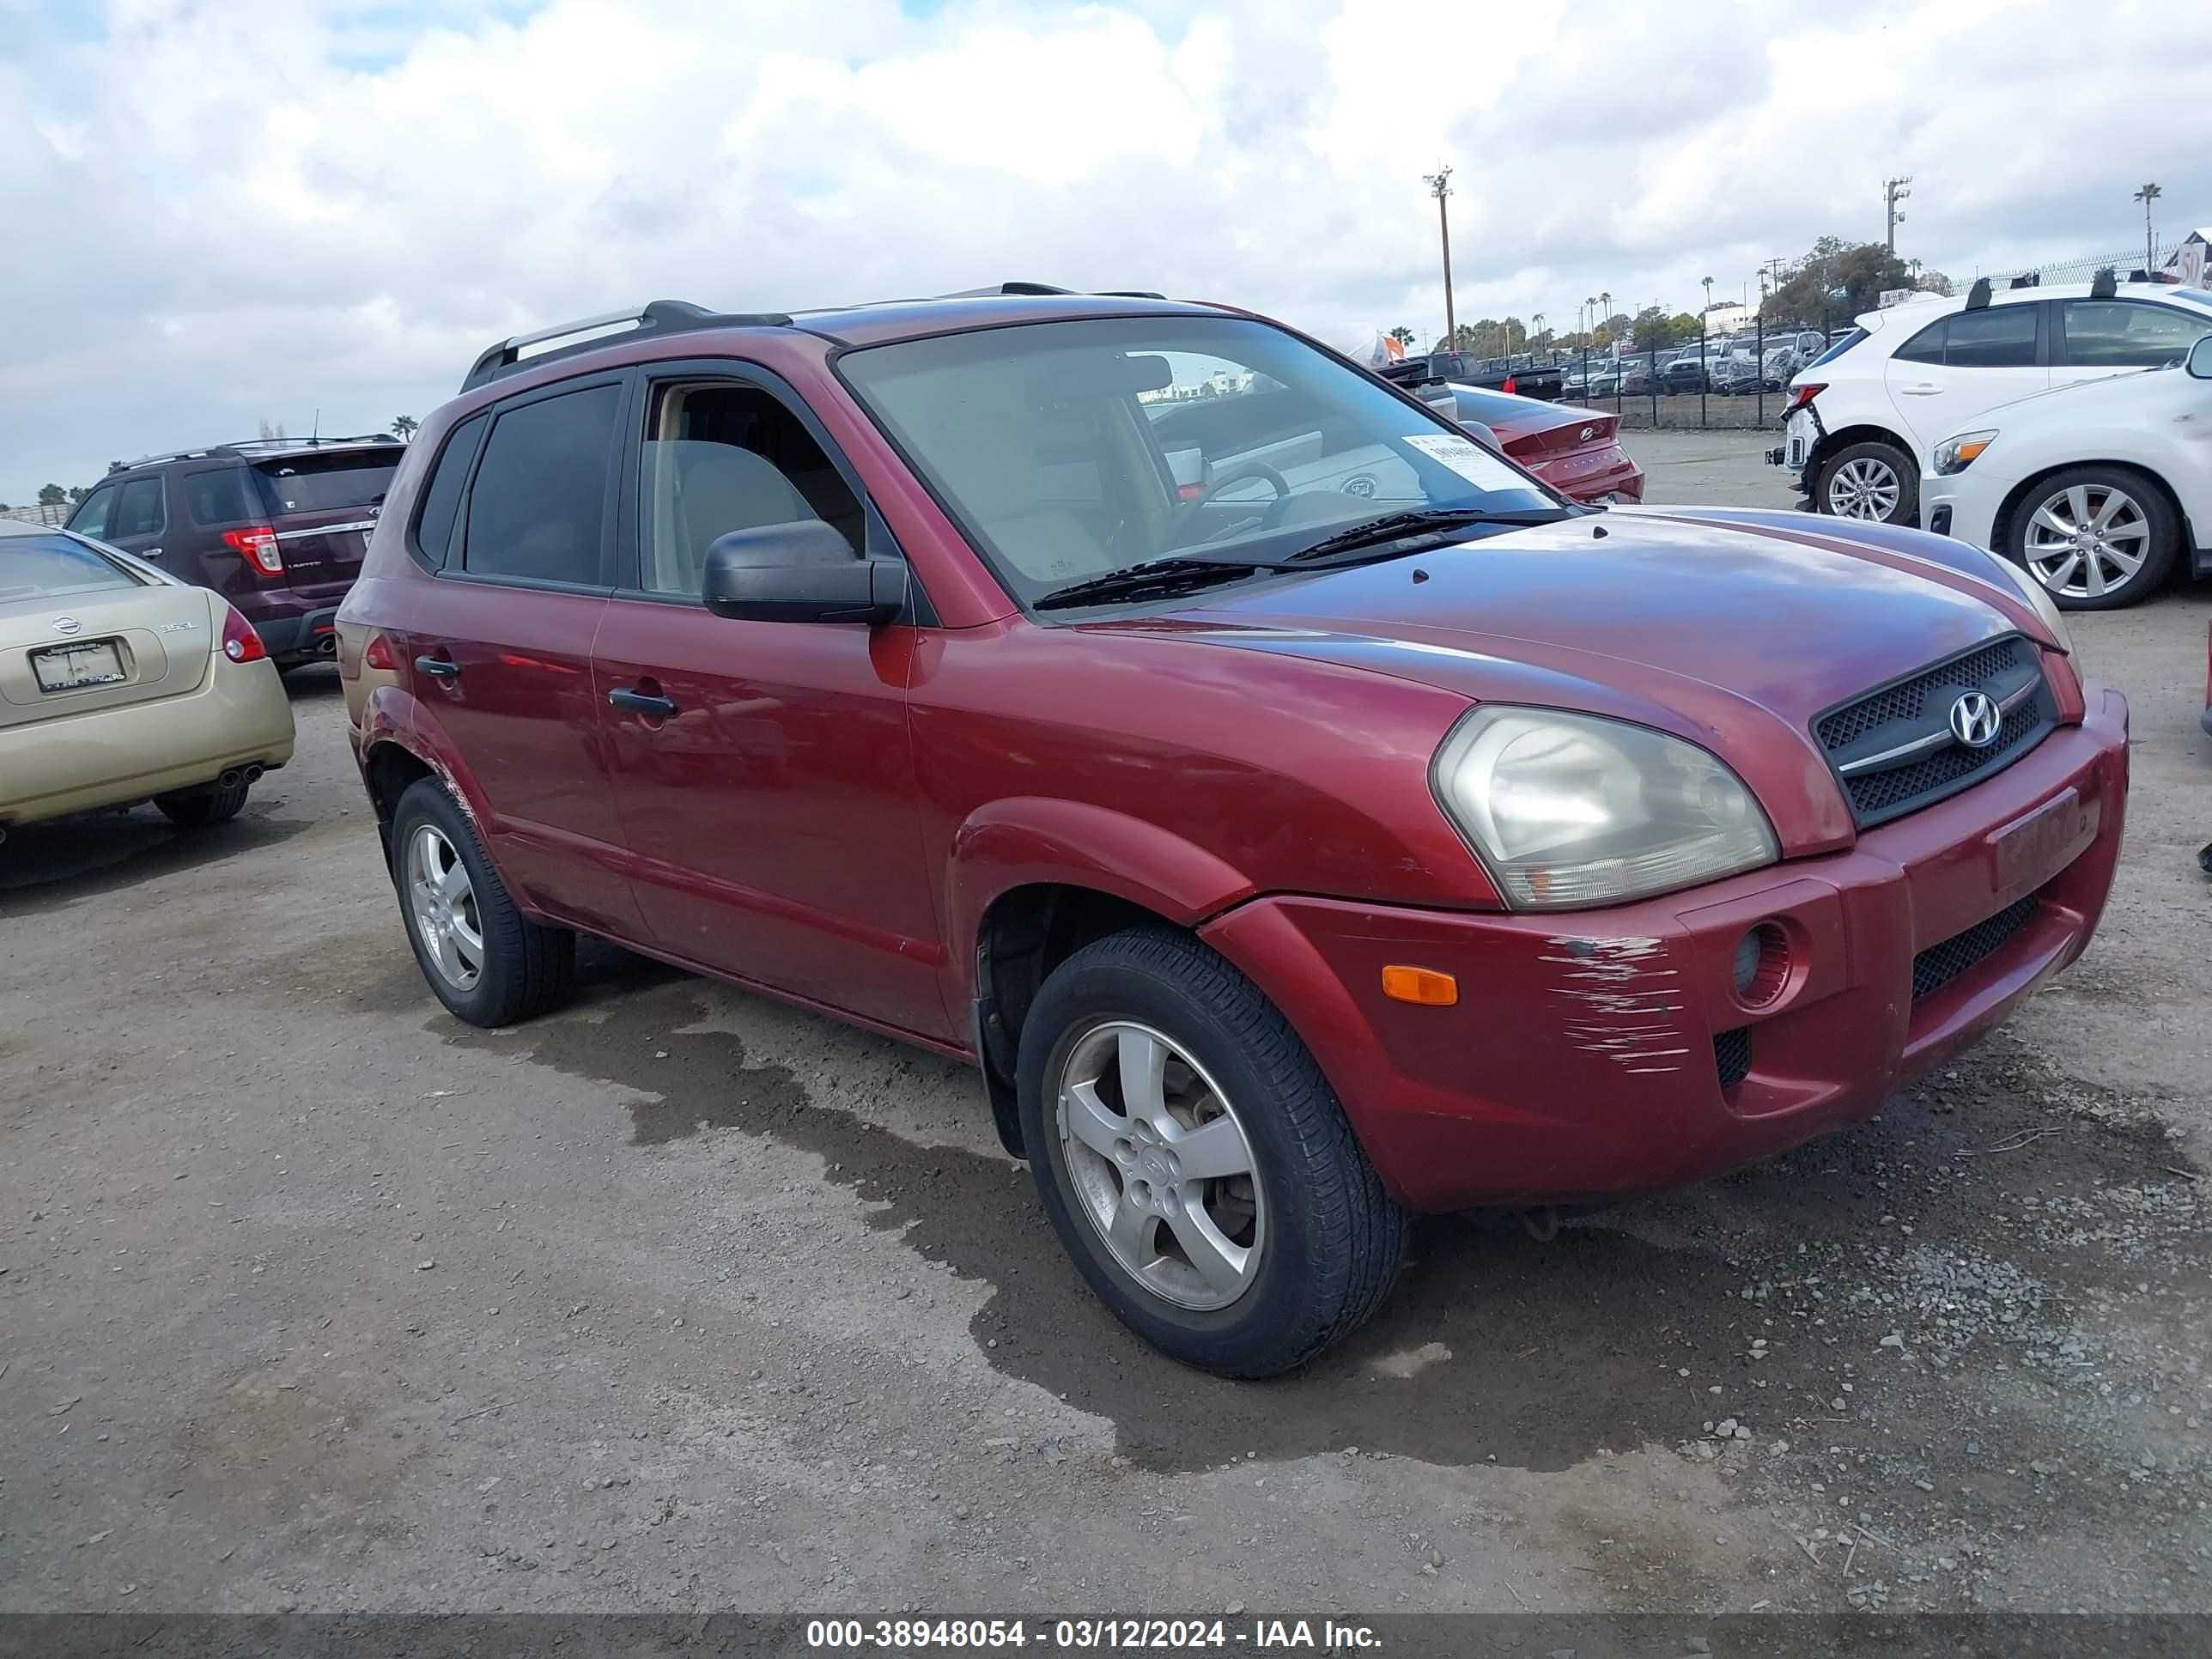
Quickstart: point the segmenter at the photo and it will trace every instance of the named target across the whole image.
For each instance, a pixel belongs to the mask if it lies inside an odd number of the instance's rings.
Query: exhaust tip
[[[220,786],[226,789],[237,787],[245,781],[240,769],[229,769],[222,774],[218,781]]]
[[[243,769],[244,781],[249,784],[258,781],[264,775],[264,767],[259,763],[252,763]]]

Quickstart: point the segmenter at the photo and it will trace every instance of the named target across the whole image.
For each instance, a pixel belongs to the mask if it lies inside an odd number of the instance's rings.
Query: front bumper
[[[1997,510],[2012,482],[1984,470],[1978,465],[1948,477],[1923,471],[1921,481],[1921,523],[1929,529],[1986,550],[1993,550]]]
[[[2105,906],[2123,833],[2128,777],[2126,703],[2117,693],[2090,686],[2086,722],[2055,732],[2012,767],[1962,793],[1863,835],[1854,848],[1632,905],[1544,915],[1426,912],[1292,896],[1256,900],[1208,924],[1202,935],[1267,992],[1310,1047],[1389,1189],[1424,1211],[1588,1199],[1706,1177],[1876,1113],[1891,1093],[1983,1035],[2086,947]],[[1779,926],[1790,946],[1789,976],[1765,1006],[1748,1008],[1734,990],[1734,954],[1746,931],[1762,921]],[[2028,920],[1954,978],[1915,997],[1915,968],[2033,895]],[[1456,1006],[1412,1006],[1382,996],[1381,969],[1402,963],[1453,974],[1462,989]],[[1748,1070],[1724,1086],[1722,1065],[1739,1059],[1747,1036]]]

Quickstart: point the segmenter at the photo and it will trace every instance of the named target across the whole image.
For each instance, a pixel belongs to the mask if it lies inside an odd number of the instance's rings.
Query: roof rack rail
[[[782,313],[717,313],[686,301],[660,300],[636,307],[598,315],[510,337],[490,347],[479,356],[462,382],[463,392],[542,362],[616,342],[616,337],[673,334],[709,328],[745,326],[788,326],[792,318]],[[548,343],[564,340],[570,343],[556,345]]]
[[[1067,288],[1036,282],[1015,280],[948,293],[935,297],[944,299],[978,298],[1006,295],[1051,296],[1072,295],[1077,291]]]
[[[1120,297],[1152,300],[1164,300],[1166,296],[1162,293],[1146,290],[1101,290],[1098,297]]]
[[[125,464],[124,470],[191,459],[203,459],[225,455],[247,455],[270,451],[302,451],[336,447],[369,444],[398,447],[401,441],[391,433],[375,433],[347,436],[258,439],[195,447],[145,455]]]

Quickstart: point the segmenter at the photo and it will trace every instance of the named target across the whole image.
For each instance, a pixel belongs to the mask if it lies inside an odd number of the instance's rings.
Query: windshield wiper
[[[1479,525],[1529,526],[1553,523],[1570,515],[1565,508],[1549,507],[1522,510],[1454,508],[1409,510],[1385,514],[1324,538],[1285,557],[1285,563],[1313,562],[1337,553],[1366,548],[1408,537]]]
[[[1064,608],[1111,600],[1168,596],[1279,567],[1275,562],[1245,560],[1204,559],[1170,556],[1147,561],[1054,590],[1031,603],[1034,610]]]

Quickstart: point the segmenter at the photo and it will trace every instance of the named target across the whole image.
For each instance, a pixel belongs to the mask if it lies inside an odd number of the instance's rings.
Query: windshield
[[[1521,514],[1565,510],[1542,487],[1455,428],[1425,416],[1371,380],[1275,327],[1236,318],[1162,317],[1030,324],[855,349],[839,359],[839,373],[946,504],[1014,595],[1025,605],[1076,583],[1164,557],[1259,562],[1291,556],[1361,522],[1411,512],[1461,509]]]
[[[354,452],[326,455],[302,454],[258,463],[255,467],[270,513],[276,515],[362,507],[382,501],[400,459],[395,446],[393,453]]]

